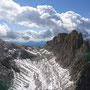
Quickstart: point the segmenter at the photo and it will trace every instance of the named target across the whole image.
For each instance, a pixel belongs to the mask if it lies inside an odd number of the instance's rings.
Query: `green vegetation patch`
[[[8,90],[11,85],[11,83],[0,82],[0,90]]]
[[[90,57],[90,52],[88,52],[84,54],[79,58],[82,59],[88,59],[89,61]]]

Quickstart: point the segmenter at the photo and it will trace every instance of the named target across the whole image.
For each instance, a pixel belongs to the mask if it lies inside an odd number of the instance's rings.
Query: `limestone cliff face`
[[[62,65],[63,68],[68,68],[70,72],[71,77],[71,81],[72,80],[74,81],[76,86],[75,85],[75,90],[90,90],[90,84],[89,86],[90,80],[90,66],[89,68],[90,64],[89,62],[90,60],[90,48],[89,41],[87,40],[83,40],[82,34],[77,32],[78,31],[74,30],[69,34],[65,34],[65,33],[60,34],[57,36],[53,38],[53,40],[47,42],[44,48],[46,48],[48,50],[53,52],[57,58],[57,62],[61,65]],[[72,90],[74,90],[73,88]]]

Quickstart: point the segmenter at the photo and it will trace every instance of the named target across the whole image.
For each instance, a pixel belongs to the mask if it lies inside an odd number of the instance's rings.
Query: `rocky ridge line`
[[[65,68],[69,69],[71,77],[71,81],[72,79],[75,83],[75,89],[70,89],[73,90],[90,90],[90,84],[89,86],[90,80],[90,45],[89,40],[83,40],[82,34],[77,32],[78,31],[74,30],[69,34],[63,33],[58,34],[58,36],[54,37],[53,40],[47,42],[44,48],[48,50],[48,51],[52,51],[57,58],[57,62],[61,65],[62,65],[63,68]],[[67,90],[69,90],[68,88]]]

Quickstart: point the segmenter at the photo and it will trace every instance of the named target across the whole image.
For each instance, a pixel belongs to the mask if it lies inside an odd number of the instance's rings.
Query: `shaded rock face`
[[[74,90],[90,90],[90,62],[88,62],[83,69],[82,73],[78,82],[77,83],[76,89]]]
[[[57,36],[53,38],[53,40],[47,42],[44,48],[50,51],[52,51],[57,58],[57,62],[61,65],[62,65],[63,68],[65,68],[69,69],[71,77],[71,81],[72,80],[76,83],[75,86],[77,83],[77,88],[75,90],[90,90],[90,84],[89,86],[90,81],[89,76],[90,78],[90,73],[89,75],[90,71],[89,64],[87,64],[90,60],[90,58],[83,58],[89,51],[90,53],[90,48],[89,41],[87,40],[83,40],[82,34],[77,32],[78,31],[74,30],[69,34],[65,34],[65,33],[60,34]],[[88,73],[88,75],[87,76],[83,76],[86,75],[86,74]],[[74,89],[75,88],[71,89],[72,90],[74,90]],[[87,65],[87,69],[86,67]],[[85,83],[84,81],[85,79]]]

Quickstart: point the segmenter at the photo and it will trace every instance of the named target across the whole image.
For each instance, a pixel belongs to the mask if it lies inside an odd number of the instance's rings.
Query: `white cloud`
[[[0,19],[3,19],[7,21],[12,21],[16,18],[14,17],[18,15],[17,14],[21,11],[21,9],[20,5],[19,5],[13,1],[11,0],[0,0]]]
[[[4,24],[0,24],[0,36],[2,39],[9,40],[14,40],[12,39],[17,40],[15,39],[19,38],[19,33],[16,31],[11,31],[7,24],[3,23]]]
[[[6,36],[10,39],[10,38],[13,39],[18,40],[16,39],[21,40],[34,40],[49,39],[61,32],[70,32],[74,29],[78,30],[78,32],[82,32],[85,37],[88,37],[90,34],[90,19],[85,18],[76,13],[72,11],[68,11],[64,13],[57,13],[53,7],[51,6],[44,5],[40,5],[35,8],[28,6],[21,6],[13,1],[14,0],[1,0],[0,5],[0,19],[10,22],[16,23],[22,25],[26,25],[24,26],[30,27],[45,28],[46,30],[37,31],[31,30],[17,31],[13,32],[13,31],[8,32]],[[4,34],[3,33],[1,28],[0,33]],[[5,30],[7,29],[3,29],[3,31]]]
[[[8,26],[5,24],[0,24],[0,36],[6,36],[8,34],[6,33],[10,31]]]

